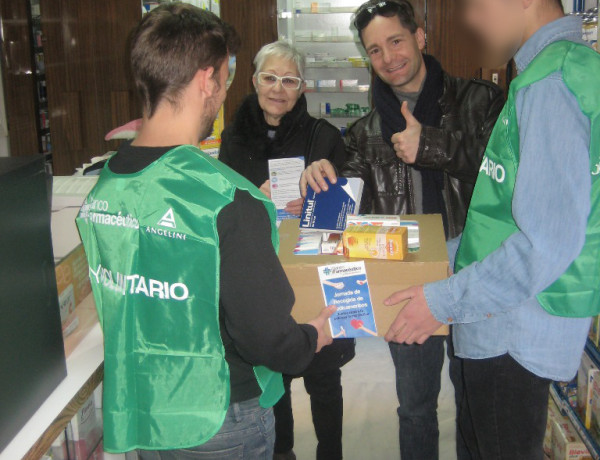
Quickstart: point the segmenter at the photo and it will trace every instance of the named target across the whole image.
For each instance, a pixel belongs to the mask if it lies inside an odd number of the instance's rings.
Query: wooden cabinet
[[[0,0],[0,7],[1,29],[0,37],[7,121],[10,132],[10,150],[12,156],[34,155],[40,152],[37,134],[38,129],[35,102],[36,83],[32,49],[31,22],[28,0]]]
[[[107,0],[100,2],[89,0],[41,0],[42,25],[45,42],[47,88],[52,132],[54,172],[60,175],[68,175],[92,157],[106,153],[111,147],[103,138],[113,128],[139,117],[132,80],[129,76],[127,62],[129,34],[141,19],[141,5],[139,0]]]
[[[232,25],[242,38],[242,46],[237,55],[237,66],[235,79],[229,91],[225,106],[225,116],[226,124],[230,123],[236,110],[246,95],[254,91],[252,83],[253,67],[253,58],[263,45],[277,40],[277,0],[221,0],[221,18]]]

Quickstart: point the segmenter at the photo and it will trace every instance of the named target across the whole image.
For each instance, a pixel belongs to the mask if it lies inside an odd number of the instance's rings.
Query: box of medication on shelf
[[[592,414],[592,396],[593,382],[600,378],[600,371],[594,364],[592,360],[588,354],[584,351],[577,376],[577,409],[586,428],[590,430]]]
[[[55,267],[61,319],[63,335],[65,337],[75,330],[79,322],[77,317],[76,308],[91,292],[91,288],[88,265],[83,246],[80,244],[70,253],[66,257],[59,261]]]
[[[552,451],[551,460],[593,460],[587,448],[571,423],[566,417],[559,421],[554,421],[552,431]]]
[[[596,347],[600,347],[600,316],[596,316],[592,318],[592,321],[589,333],[589,338]]]
[[[421,215],[419,216],[406,216],[406,219],[418,222],[420,230],[421,248],[416,252],[409,252],[403,261],[372,259],[364,259],[378,334],[385,335],[398,313],[403,308],[404,304],[393,306],[384,306],[384,300],[396,291],[420,284],[442,280],[448,277],[449,264],[441,215]],[[279,259],[294,290],[296,301],[291,315],[299,322],[304,323],[311,320],[318,315],[324,306],[322,302],[314,299],[322,299],[322,290],[319,278],[318,267],[350,261],[341,255],[309,255],[300,257],[293,254],[300,234],[299,220],[287,220],[282,222],[279,232],[280,238]],[[448,328],[444,325],[435,335],[448,335]]]
[[[562,415],[559,408],[551,397],[549,397],[548,412],[546,428],[543,445],[543,449],[546,456],[550,458],[552,455],[552,430],[554,422],[559,422],[563,421],[566,417]]]
[[[596,442],[600,442],[600,379],[597,378],[592,381],[591,386],[591,421],[589,430],[591,435],[596,441]]]

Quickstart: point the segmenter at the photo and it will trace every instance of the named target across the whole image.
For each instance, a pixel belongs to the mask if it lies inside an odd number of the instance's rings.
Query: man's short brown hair
[[[142,101],[145,115],[152,117],[163,98],[176,107],[180,93],[190,82],[199,69],[214,68],[217,76],[222,63],[230,55],[235,55],[240,45],[239,37],[233,28],[212,13],[189,4],[177,3],[168,3],[160,6],[144,16],[138,27],[134,30],[131,42],[131,66],[137,90]]]

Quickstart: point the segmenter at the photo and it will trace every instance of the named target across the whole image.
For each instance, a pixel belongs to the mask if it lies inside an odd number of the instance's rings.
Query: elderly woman
[[[270,184],[268,178],[268,159],[304,156],[307,165],[319,159],[327,159],[340,169],[346,157],[344,144],[338,129],[323,120],[319,121],[308,114],[304,90],[304,58],[302,54],[286,42],[276,42],[264,46],[258,53],[254,62],[256,70],[253,81],[257,94],[251,94],[243,101],[236,114],[233,123],[223,132],[220,159],[225,163],[259,187],[265,195],[270,196]],[[285,394],[280,402],[275,406],[276,428],[275,459],[295,459],[293,448],[294,442],[290,384],[294,377],[303,377],[306,390],[310,396],[313,421],[318,441],[317,459],[337,460],[342,458],[342,425],[343,405],[340,368],[354,357],[354,340],[340,339],[322,350],[301,376],[284,376]],[[300,200],[288,204],[288,212],[300,214],[302,204]]]

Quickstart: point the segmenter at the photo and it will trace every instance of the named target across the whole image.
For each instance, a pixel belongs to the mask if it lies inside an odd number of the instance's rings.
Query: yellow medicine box
[[[405,227],[357,226],[351,226],[346,229],[343,234],[344,255],[349,258],[366,258],[396,260],[404,260],[408,252],[408,229]]]

